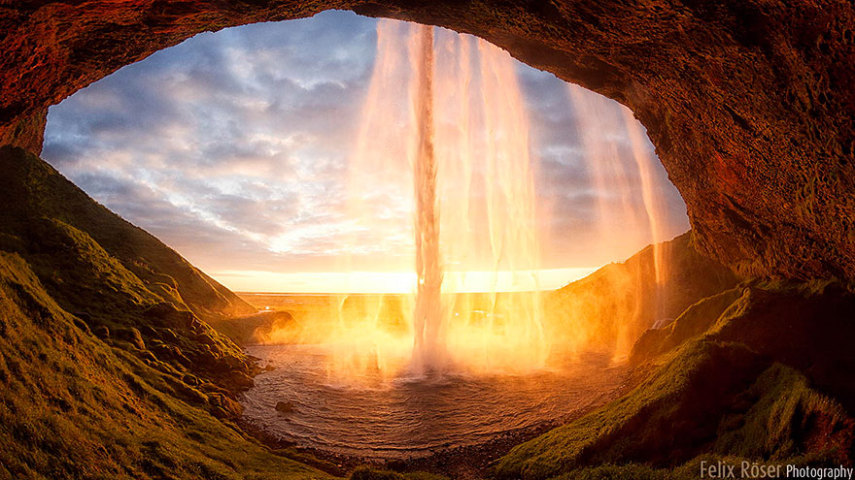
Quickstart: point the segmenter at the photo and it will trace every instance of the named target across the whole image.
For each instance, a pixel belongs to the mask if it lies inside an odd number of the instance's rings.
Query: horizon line
[[[415,293],[416,272],[398,271],[375,272],[363,271],[341,272],[294,272],[284,273],[252,270],[232,271],[215,272],[209,275],[234,292],[265,294],[302,294],[306,295],[357,294],[400,294],[405,295]],[[503,293],[552,291],[585,277],[603,266],[590,267],[574,267],[512,271],[447,271],[445,277],[446,293]]]

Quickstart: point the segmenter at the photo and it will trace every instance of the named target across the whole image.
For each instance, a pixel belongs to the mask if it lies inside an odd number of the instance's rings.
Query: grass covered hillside
[[[124,343],[141,351],[151,362],[162,361],[177,369],[215,381],[234,391],[251,386],[251,365],[234,343],[211,328],[207,323],[222,317],[255,310],[227,289],[191,265],[174,251],[149,234],[125,221],[97,203],[39,158],[16,148],[4,147],[0,149],[0,205],[0,250],[16,254],[23,259],[52,299],[65,311],[74,315],[79,325],[105,340]]]
[[[241,412],[235,394],[252,384],[253,367],[238,347],[210,327],[205,320],[252,309],[154,238],[100,206],[38,158],[19,149],[5,147],[0,151],[0,319],[0,479],[117,479],[322,479],[328,475],[274,453],[243,434],[231,420]]]
[[[337,467],[292,449],[272,451],[247,435],[234,422],[242,409],[235,397],[250,385],[256,368],[233,341],[209,326],[212,322],[231,327],[228,333],[242,340],[249,329],[226,319],[255,310],[151,236],[98,205],[39,158],[13,147],[0,148],[0,437],[0,479],[113,479],[286,480],[334,478],[302,462],[337,472]],[[650,246],[622,264],[612,264],[550,295],[548,307],[557,341],[580,338],[597,347],[623,353],[638,367],[635,387],[624,396],[576,420],[515,447],[493,465],[492,476],[498,480],[647,479],[698,478],[700,462],[748,460],[768,464],[851,465],[855,456],[855,386],[850,377],[855,368],[855,297],[851,289],[830,281],[796,284],[738,280],[725,269],[697,254],[688,234],[663,245],[667,268],[657,283]],[[392,472],[363,467],[352,472],[352,479],[438,479],[434,474]],[[288,315],[274,312],[243,319],[255,328],[269,321],[291,321]]]
[[[119,340],[97,338],[78,317],[70,314],[54,301],[25,260],[18,255],[0,251],[0,427],[0,479],[32,479],[323,479],[329,476],[275,454],[246,437],[229,420],[219,420],[209,413],[229,401],[228,394],[219,386],[180,371],[171,361],[159,361],[157,354]]]
[[[855,388],[848,377],[855,368],[851,339],[855,337],[855,295],[834,284],[780,285],[754,283],[699,301],[667,327],[649,332],[636,345],[632,358],[639,363],[646,362],[651,375],[627,395],[571,423],[518,446],[495,464],[495,476],[501,479],[649,479],[698,478],[701,461],[756,462],[767,464],[829,465],[852,464],[855,457]]]
[[[176,252],[148,233],[124,220],[93,200],[41,159],[20,149],[3,146],[0,150],[0,203],[4,206],[0,219],[0,248],[21,253],[38,268],[40,263],[44,270],[52,268],[56,261],[73,262],[74,249],[87,249],[87,257],[97,258],[97,265],[109,270],[120,269],[110,281],[115,288],[127,288],[129,293],[142,286],[165,301],[179,304],[199,315],[250,313],[255,310],[234,294],[185,260]],[[63,284],[71,281],[56,273],[55,278],[44,278],[57,295],[69,287]],[[84,306],[88,298],[80,298]]]

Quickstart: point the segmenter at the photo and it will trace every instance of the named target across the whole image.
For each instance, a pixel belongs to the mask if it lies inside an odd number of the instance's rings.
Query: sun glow
[[[378,213],[401,199],[413,210],[414,273],[318,275],[338,285],[326,284],[323,291],[397,291],[399,295],[337,296],[294,331],[271,332],[271,341],[325,342],[340,353],[332,371],[377,371],[399,376],[404,370],[413,375],[430,375],[451,371],[527,371],[546,367],[551,345],[545,334],[541,290],[556,286],[556,271],[542,270],[537,208],[534,189],[535,163],[529,152],[529,127],[520,88],[510,55],[500,49],[478,39],[428,27],[383,20],[378,23],[377,59],[363,110],[363,122],[351,158],[347,205],[350,219],[369,228],[384,220]],[[414,179],[409,188],[395,179],[408,176]],[[395,81],[401,74],[410,80],[404,84]],[[361,238],[354,237],[351,244],[357,248]],[[342,271],[351,271],[345,258]],[[564,283],[570,272],[562,271]]]
[[[599,306],[596,299],[581,299],[578,311],[555,311],[547,318],[547,292],[590,273],[594,268],[543,269],[540,219],[550,213],[535,197],[536,157],[530,154],[530,128],[517,75],[509,53],[479,39],[431,27],[381,19],[377,28],[377,56],[362,112],[362,121],[350,157],[346,200],[347,218],[353,233],[341,248],[340,273],[221,272],[218,276],[238,290],[321,293],[292,322],[264,333],[264,342],[321,344],[331,352],[327,375],[342,381],[378,382],[403,377],[421,378],[463,373],[528,373],[552,367],[591,344],[603,344],[617,359],[626,356],[639,324],[639,305]],[[642,147],[643,133],[623,111],[619,118],[601,119],[602,105],[570,86],[569,97],[589,133],[581,138],[593,187],[607,191],[610,178],[621,180],[616,187],[623,196],[640,180],[644,212],[637,212],[626,197],[617,204],[601,200],[596,211],[603,242],[627,242],[625,236],[616,239],[607,222],[620,218],[638,223],[635,229],[662,240],[649,156]],[[359,272],[349,253],[366,248],[363,233],[376,228],[400,232],[413,240],[412,271]],[[618,161],[615,149],[589,132],[600,132],[606,126],[628,132],[633,162]],[[664,271],[662,253],[654,247],[655,284],[662,282]],[[627,288],[641,276],[620,276],[603,287]],[[385,214],[391,210],[411,212],[413,222],[402,226],[399,215]]]
[[[416,278],[415,272],[376,272],[364,271],[340,272],[295,272],[281,273],[248,270],[246,271],[223,271],[214,273],[216,277],[230,286],[233,291],[274,293],[287,292],[291,293],[358,294],[410,294],[415,292]],[[553,290],[573,281],[580,279],[595,271],[597,267],[530,270],[525,272],[494,271],[468,271],[464,272],[446,271],[443,280],[443,286],[456,292],[467,293],[485,292],[495,288],[496,292],[509,292],[532,291],[538,288],[544,291]]]

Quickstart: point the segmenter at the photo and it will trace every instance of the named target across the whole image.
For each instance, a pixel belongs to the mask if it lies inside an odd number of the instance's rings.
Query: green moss
[[[52,240],[33,229],[33,219],[46,218],[73,228],[75,232],[84,232],[96,244],[135,276],[150,290],[167,301],[178,302],[200,316],[242,313],[253,313],[253,309],[227,289],[194,267],[173,250],[149,234],[124,220],[90,198],[41,159],[19,148],[4,146],[0,148],[0,169],[5,173],[0,178],[0,202],[4,207],[0,220],[0,244],[27,257],[39,252],[50,257],[50,261],[63,261],[62,252],[44,243]]]
[[[4,386],[0,394],[0,462],[12,478],[121,478],[242,479],[246,478],[289,479],[329,478],[326,474],[272,453],[243,435],[231,424],[215,419],[196,401],[189,401],[172,393],[177,380],[147,365],[122,349],[112,348],[76,327],[72,317],[53,302],[25,261],[18,255],[0,252],[0,315],[5,327],[0,339],[0,374]],[[38,323],[33,320],[35,308],[39,317]]]
[[[645,465],[630,464],[628,465],[606,465],[582,468],[562,475],[554,478],[557,480],[625,480],[629,479],[636,480],[680,480],[682,477],[675,476],[673,471],[658,470]],[[697,480],[697,475],[684,477],[687,480]]]
[[[21,479],[64,478],[144,479],[153,478],[207,479],[330,479],[329,475],[272,452],[246,436],[229,420],[218,420],[210,414],[212,396],[228,394],[230,378],[248,379],[249,365],[237,345],[213,331],[200,317],[243,304],[157,240],[98,205],[39,159],[16,149],[0,148],[0,199],[5,207],[0,213],[0,446],[0,477]],[[157,354],[148,348],[159,345]]]
[[[737,455],[748,458],[787,459],[801,454],[806,432],[811,431],[814,422],[822,422],[827,434],[821,439],[828,442],[827,451],[834,450],[834,432],[844,432],[851,429],[851,422],[844,410],[837,402],[811,388],[806,377],[793,369],[779,364],[774,364],[761,375],[750,389],[743,394],[744,400],[754,404],[745,412],[736,412],[722,420],[719,434],[713,448],[715,452]]]
[[[697,480],[701,477],[701,466],[702,462],[708,467],[719,463],[735,466],[735,471],[739,474],[744,461],[748,464],[756,463],[768,467],[780,466],[783,474],[787,464],[799,467],[810,465],[827,465],[829,459],[816,455],[792,457],[785,462],[760,460],[730,455],[724,456],[706,454],[697,457],[686,463],[674,468],[657,468],[647,465],[634,463],[619,465],[610,464],[585,467],[555,477],[551,480]]]
[[[678,351],[663,368],[627,395],[570,424],[553,430],[540,437],[516,447],[496,463],[495,472],[499,478],[545,479],[580,466],[585,460],[584,456],[596,456],[598,461],[608,462],[622,460],[622,455],[644,440],[641,436],[630,436],[635,433],[650,435],[662,434],[657,429],[682,406],[679,402],[682,396],[705,380],[701,377],[711,363],[727,360],[728,348],[705,342],[690,345]],[[733,363],[750,362],[750,358],[739,358]],[[735,357],[748,357],[745,352],[737,351]]]
[[[40,278],[45,278],[53,287],[54,294],[62,294],[68,305],[86,305],[99,299],[102,306],[105,297],[113,299],[119,303],[114,307],[121,308],[131,306],[151,306],[163,300],[151,293],[137,276],[132,273],[120,262],[109,254],[86,233],[59,220],[47,218],[32,221],[31,228],[41,241],[28,258]],[[102,295],[105,289],[116,294],[109,296]]]
[[[855,422],[828,392],[839,392],[843,398],[851,398],[850,380],[838,371],[851,371],[851,346],[837,337],[850,338],[855,300],[832,282],[815,282],[799,285],[782,285],[774,291],[748,287],[740,295],[726,294],[695,305],[681,318],[687,325],[674,324],[672,334],[679,328],[686,330],[653,361],[660,366],[631,393],[572,423],[549,432],[515,448],[495,464],[496,477],[512,479],[583,478],[697,478],[698,470],[680,466],[695,465],[705,455],[774,462],[808,461],[832,464],[849,461],[855,436]],[[807,372],[826,384],[821,391],[812,385]],[[821,329],[815,324],[817,317],[824,321]],[[737,296],[728,307],[723,306]]]
[[[678,463],[656,469],[647,464],[635,464],[631,462],[656,458],[657,451],[677,460],[681,457],[663,447],[691,447],[694,439],[680,425],[690,424],[689,430],[704,430],[703,414],[712,417],[714,429],[706,431],[700,438],[713,438],[711,447],[701,442],[694,451],[690,448],[684,462],[698,464],[691,457],[705,451],[713,453],[713,458],[733,456],[744,459],[786,462],[791,463],[809,448],[814,448],[814,456],[832,463],[846,457],[854,424],[839,404],[811,388],[803,375],[781,364],[773,364],[764,370],[747,389],[734,388],[735,395],[727,394],[717,408],[687,409],[686,403],[697,401],[697,381],[691,372],[708,371],[701,363],[721,360],[700,350],[693,349],[676,356],[654,379],[627,396],[565,427],[561,427],[516,448],[498,462],[495,471],[498,478],[547,479],[560,475],[560,479],[659,478],[697,478],[697,469],[687,469],[684,475],[679,473]],[[656,438],[658,434],[675,437],[673,445]],[[816,447],[817,439],[827,444]]]
[[[705,333],[740,297],[743,293],[742,288],[734,288],[703,299],[690,306],[670,324],[663,328],[647,330],[636,342],[632,350],[631,359],[635,364],[667,352],[692,339],[697,338]]]
[[[39,159],[16,149],[0,148],[0,200],[5,205],[0,217],[0,421],[0,478],[40,478],[321,479],[330,476],[304,463],[331,470],[325,463],[291,451],[275,454],[243,434],[233,423],[214,418],[209,411],[228,405],[228,393],[248,379],[249,367],[239,348],[204,322],[241,308],[242,302],[157,240],[96,204]],[[829,280],[797,285],[759,281],[695,304],[674,322],[652,355],[659,368],[627,395],[574,422],[521,445],[495,464],[497,477],[526,479],[697,478],[699,461],[762,459],[770,461],[837,462],[851,453],[855,424],[840,404],[813,387],[805,372],[826,373],[822,379],[828,389],[849,381],[847,363],[801,361],[821,344],[841,350],[851,348],[833,335],[851,338],[852,303],[840,300],[841,286]],[[712,295],[735,281],[729,274],[700,278],[716,268],[704,264],[685,235],[672,242],[671,258],[680,276],[669,285],[670,310],[681,309],[697,301],[701,291]],[[400,473],[363,468],[354,471],[351,479],[436,480],[444,478],[425,473]],[[651,278],[651,249],[647,249],[626,263],[636,266],[634,280]],[[821,318],[832,334],[818,337],[811,320]],[[641,288],[619,301],[633,303],[650,292]],[[92,334],[99,327],[108,327],[112,334],[101,339]],[[597,282],[596,275],[573,288]]]

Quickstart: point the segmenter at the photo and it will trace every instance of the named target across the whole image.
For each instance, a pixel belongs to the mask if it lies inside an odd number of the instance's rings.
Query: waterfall
[[[411,329],[409,371],[419,376],[451,369],[488,370],[529,370],[543,366],[549,351],[545,336],[537,272],[540,268],[540,243],[534,183],[536,163],[530,154],[529,123],[513,60],[507,52],[476,38],[432,27],[381,20],[377,30],[377,56],[363,107],[362,123],[351,159],[347,202],[350,216],[365,231],[382,218],[376,216],[391,205],[412,210],[413,225],[398,225],[398,230],[412,235],[414,247],[415,292],[404,304]],[[350,318],[355,310],[339,308],[340,326],[337,338],[369,338],[348,351],[347,365],[365,363],[349,359],[361,351],[376,351],[382,367],[387,351],[400,351],[400,345],[390,348],[380,304],[367,306],[360,319]],[[366,250],[358,234],[349,247],[355,251]],[[412,190],[406,190],[402,177],[412,177]],[[472,282],[482,286],[473,291]]]
[[[433,26],[420,26],[415,36],[413,61],[416,74],[411,77],[416,84],[413,105],[417,149],[414,165],[415,219],[415,236],[417,288],[414,312],[414,342],[413,361],[415,369],[423,374],[440,368],[443,360],[443,321],[441,297],[442,273],[439,242],[440,222],[437,201],[437,167],[434,147],[433,88],[434,66],[434,49]]]

